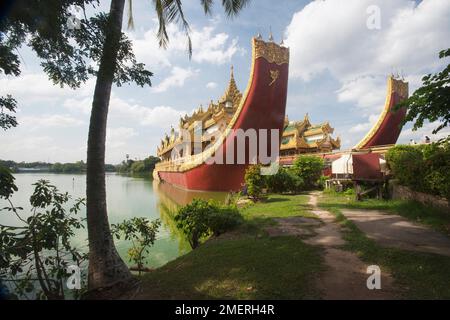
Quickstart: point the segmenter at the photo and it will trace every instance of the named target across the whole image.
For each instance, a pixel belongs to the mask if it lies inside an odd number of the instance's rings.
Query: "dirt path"
[[[424,226],[413,223],[403,217],[386,213],[376,210],[349,210],[341,210],[344,215],[350,220],[363,232],[370,238],[382,246],[392,247],[401,249],[439,254],[441,255],[450,256],[450,238],[440,233],[430,229]]]
[[[317,201],[318,193],[311,193],[309,204],[312,208],[312,212],[321,220],[295,217],[283,219],[277,219],[278,225],[268,230],[269,234],[274,236],[281,235],[292,235],[301,236],[304,242],[311,245],[320,246],[324,249],[324,258],[327,269],[317,277],[317,286],[320,291],[324,299],[358,299],[362,300],[373,299],[394,299],[398,297],[395,290],[392,277],[385,271],[381,270],[381,290],[369,290],[367,287],[367,280],[370,275],[366,273],[368,265],[361,261],[356,254],[339,248],[346,243],[342,237],[339,224],[335,222],[335,217],[327,211],[320,210],[317,206]]]

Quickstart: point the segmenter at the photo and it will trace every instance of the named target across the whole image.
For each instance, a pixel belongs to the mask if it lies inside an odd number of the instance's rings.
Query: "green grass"
[[[427,225],[436,230],[444,233],[450,236],[450,214],[438,209],[415,201],[393,200],[385,200],[369,199],[361,201],[356,201],[353,195],[347,195],[330,191],[323,193],[327,196],[322,200],[321,205],[324,208],[344,208],[357,209],[380,210],[386,211],[389,213],[397,214],[413,221]]]
[[[268,198],[267,202],[252,204],[242,210],[246,223],[234,232],[232,237],[222,237],[207,242],[191,252],[142,277],[143,295],[137,298],[152,299],[305,299],[318,298],[319,294],[314,287],[314,280],[323,269],[321,249],[304,244],[299,238],[287,236],[269,238],[263,231],[264,226],[273,222],[272,218],[295,216],[310,216],[307,203],[308,199],[306,195],[287,196],[283,195],[273,195]]]
[[[241,211],[245,218],[249,220],[256,219],[263,219],[280,218],[293,216],[316,217],[309,211],[311,208],[308,204],[309,199],[307,195],[299,194],[301,195],[284,195],[274,194],[269,196],[267,200],[263,202],[260,202],[249,205],[241,210]]]
[[[345,226],[344,231],[344,239],[349,243],[343,248],[355,252],[365,262],[378,265],[392,274],[399,288],[401,288],[405,298],[414,299],[450,299],[450,257],[424,253],[414,252],[390,248],[381,247],[369,238],[341,213],[342,208],[382,209],[401,214],[407,217],[410,213],[405,212],[406,208],[413,208],[412,204],[403,204],[397,201],[390,203],[383,201],[372,200],[356,203],[352,200],[344,196],[331,193],[324,193],[323,197],[319,199],[319,206],[335,214],[338,222]],[[421,217],[429,215],[426,213],[421,213],[415,209],[411,209],[414,210],[413,216],[417,215]],[[440,218],[435,220],[430,218],[426,221],[439,221]],[[435,224],[436,228],[440,224]]]
[[[315,290],[313,284],[314,275],[322,270],[320,254],[316,249],[306,245],[296,238],[290,237],[267,238],[261,238],[213,241],[205,244],[188,254],[143,277],[144,293],[142,298],[149,299],[300,299],[317,298],[318,294]]]

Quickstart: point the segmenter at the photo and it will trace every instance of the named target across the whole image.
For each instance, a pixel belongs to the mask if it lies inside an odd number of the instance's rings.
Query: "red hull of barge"
[[[256,129],[278,129],[280,133],[280,140],[284,124],[288,85],[288,49],[280,47],[272,43],[265,43],[254,38],[253,49],[253,57],[251,77],[247,90],[242,99],[242,108],[232,129]],[[161,180],[182,188],[190,190],[217,191],[237,191],[241,189],[248,164],[202,164],[183,172],[157,170],[157,177]],[[264,46],[277,47],[276,49],[284,52],[285,60],[280,64],[266,47],[262,53],[257,51],[257,44]],[[235,145],[236,138],[232,130],[219,147],[225,155],[228,147]],[[270,154],[270,138],[267,147]],[[248,160],[248,153],[245,158]]]

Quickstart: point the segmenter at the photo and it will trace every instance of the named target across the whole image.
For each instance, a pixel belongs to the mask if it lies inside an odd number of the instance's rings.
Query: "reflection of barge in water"
[[[235,151],[233,165],[225,157],[227,150],[236,150],[236,130],[240,129],[245,130],[275,129],[282,133],[284,124],[288,82],[289,49],[277,44],[272,41],[267,42],[255,37],[252,44],[252,64],[249,82],[246,92],[242,95],[237,91],[233,77],[225,95],[217,104],[211,103],[206,111],[201,108],[191,116],[180,120],[180,130],[188,131],[193,142],[193,136],[197,134],[195,124],[199,120],[202,124],[201,152],[195,155],[193,150],[196,146],[189,146],[188,150],[177,154],[176,146],[184,143],[183,136],[172,130],[170,137],[166,136],[158,150],[158,154],[163,160],[154,171],[154,178],[190,190],[219,191],[236,191],[240,189],[243,181],[245,171],[249,164],[248,142],[245,146],[245,164],[238,164],[237,156]],[[205,161],[214,157],[219,154],[224,155],[224,164],[206,164]],[[214,140],[208,140],[213,132],[220,133],[219,137]],[[271,144],[269,139],[266,150],[271,154]]]

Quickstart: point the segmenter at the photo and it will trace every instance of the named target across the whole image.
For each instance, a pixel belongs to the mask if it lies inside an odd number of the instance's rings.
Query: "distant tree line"
[[[120,165],[116,166],[116,171],[122,174],[141,175],[145,175],[150,174],[154,171],[155,165],[161,160],[157,157],[151,156],[143,160],[133,160],[129,159],[123,161]]]
[[[10,160],[0,160],[0,166],[7,167],[13,172],[19,172],[24,169],[34,170],[38,170],[42,172],[65,173],[81,173],[86,172],[86,164],[83,160],[72,163],[64,163],[30,162],[17,162]],[[111,164],[106,164],[104,169],[108,172],[115,172],[117,167]]]

